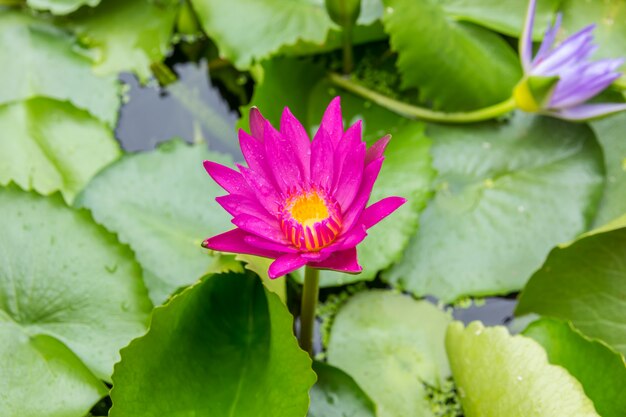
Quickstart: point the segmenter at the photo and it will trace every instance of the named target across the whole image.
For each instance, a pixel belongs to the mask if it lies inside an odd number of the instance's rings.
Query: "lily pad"
[[[569,321],[586,336],[603,341],[626,355],[626,328],[623,321],[626,316],[626,263],[626,228],[623,223],[622,228],[588,235],[566,247],[554,249],[542,267],[533,275],[520,296],[515,315],[533,313]]]
[[[139,416],[192,415],[244,417],[254,416],[280,417],[305,416],[309,403],[308,392],[315,380],[309,356],[299,348],[292,332],[292,317],[277,296],[267,292],[258,277],[251,274],[226,273],[206,278],[176,296],[166,305],[155,309],[149,332],[122,350],[122,361],[116,365],[113,380],[111,417]]]
[[[327,352],[328,362],[350,374],[377,406],[377,417],[432,416],[423,383],[439,387],[449,374],[444,348],[445,329],[450,321],[449,316],[427,301],[416,301],[404,295],[385,291],[375,290],[356,294],[339,310],[332,327]]]
[[[67,14],[72,12],[83,6],[95,7],[99,4],[101,0],[25,0],[28,6],[34,9],[48,11],[54,14],[61,15]]]
[[[119,146],[108,127],[85,112],[77,109],[69,103],[48,99],[38,98],[0,106],[0,186],[13,181],[24,189],[34,190],[45,195],[60,190],[67,202],[72,201],[76,195],[98,171],[118,158],[120,154]]]
[[[313,368],[317,376],[317,381],[310,392],[311,404],[307,417],[344,417],[348,416],[371,417],[375,417],[375,406],[371,400],[349,375],[337,368],[322,362],[314,362]]]
[[[204,144],[190,146],[181,141],[174,141],[163,144],[153,152],[129,154],[97,176],[80,196],[76,204],[90,209],[97,221],[118,234],[120,240],[131,246],[144,270],[144,276],[151,298],[155,304],[160,304],[179,287],[189,285],[207,273],[220,271],[219,257],[210,255],[200,246],[203,239],[234,228],[230,222],[230,216],[215,202],[215,198],[225,192],[208,176],[202,166],[202,162],[206,159],[226,164],[231,163],[230,158],[220,154],[209,152]]]
[[[547,353],[550,363],[564,367],[581,383],[587,396],[593,401],[599,414],[605,417],[623,417],[626,406],[626,364],[623,356],[599,342],[591,340],[583,335],[568,323],[558,320],[544,318],[534,322],[524,331],[524,335],[531,337],[544,347]]]
[[[573,238],[590,224],[603,184],[603,169],[600,151],[590,130],[585,126],[566,123],[553,119],[523,115],[518,113],[507,123],[487,123],[471,127],[430,126],[426,134],[433,139],[434,166],[438,173],[435,196],[421,215],[419,230],[407,247],[402,260],[382,276],[388,281],[419,296],[431,294],[447,302],[469,295],[479,296],[507,293],[521,289],[529,277],[541,264],[552,247]]]
[[[579,382],[562,367],[550,364],[542,347],[532,339],[522,336],[510,336],[506,328],[499,326],[486,328],[479,322],[472,322],[465,329],[461,322],[454,322],[449,326],[446,337],[446,347],[450,364],[466,417],[493,416],[522,417],[552,417],[556,416],[581,417],[599,417],[590,399],[586,397]]]
[[[614,219],[626,214],[626,169],[626,140],[624,140],[624,133],[626,130],[626,111],[602,120],[596,121],[591,124],[600,144],[603,148],[607,179],[602,200],[594,221],[594,225],[598,227],[603,225]]]
[[[267,58],[284,46],[293,44],[300,40],[320,44],[325,41],[328,30],[334,26],[327,14],[323,2],[318,0],[292,0],[288,2],[280,0],[241,0],[226,2],[219,0],[190,0],[207,35],[213,39],[219,48],[221,55],[230,60],[240,69],[247,69],[253,62]],[[236,28],[246,28],[240,31]]]
[[[107,0],[94,9],[83,8],[69,17],[65,23],[70,29],[76,32],[81,42],[86,46],[96,51],[95,56],[94,71],[100,75],[116,74],[123,71],[133,71],[145,82],[151,75],[150,65],[155,62],[161,62],[170,48],[170,40],[178,10],[179,2],[175,0],[152,1],[148,0]]]
[[[482,27],[458,21],[447,15],[442,5],[434,0],[386,0],[383,21],[387,33],[389,33],[391,46],[398,54],[397,66],[402,76],[404,87],[419,87],[421,99],[433,103],[434,107],[453,111],[473,109],[491,105],[509,98],[513,88],[522,76],[520,65],[513,48],[500,36]]]
[[[74,38],[47,22],[33,18],[25,14],[11,11],[1,11],[0,16],[0,62],[2,62],[2,77],[0,77],[0,104],[5,104],[41,96],[71,102],[75,107],[85,110],[106,123],[111,127],[115,126],[120,101],[118,84],[114,76],[98,77],[93,74],[91,68],[92,63],[85,51],[76,47]]]
[[[94,386],[93,380],[71,351],[100,379],[110,381],[114,363],[119,360],[119,349],[146,330],[147,319],[152,307],[141,279],[141,270],[129,249],[119,243],[113,235],[94,223],[90,215],[84,210],[79,211],[68,208],[58,196],[46,198],[18,190],[16,186],[0,189],[0,312],[0,328],[14,335],[9,339],[2,338],[2,352],[13,354],[9,346],[22,349],[15,353],[17,362],[9,361],[5,355],[1,360],[7,364],[9,374],[17,376],[2,393],[12,401],[25,395],[19,389],[30,384],[38,372],[44,379],[32,388],[41,392],[58,393],[62,396],[52,401],[59,405],[74,406],[73,392],[77,392],[79,404],[97,400],[95,393],[102,394],[102,387]],[[29,367],[24,368],[19,365],[38,352],[42,356]],[[63,385],[44,388],[44,381],[68,384],[72,389],[64,391]],[[42,360],[50,363],[50,369],[44,373]],[[44,398],[29,398],[33,402]],[[60,379],[53,377],[58,370]]]

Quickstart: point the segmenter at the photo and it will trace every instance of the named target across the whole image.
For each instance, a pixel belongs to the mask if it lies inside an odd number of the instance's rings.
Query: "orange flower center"
[[[285,235],[297,249],[308,251],[318,251],[332,243],[341,231],[341,215],[338,203],[324,192],[315,188],[306,191],[303,190],[293,193],[286,199],[281,211],[281,227]]]

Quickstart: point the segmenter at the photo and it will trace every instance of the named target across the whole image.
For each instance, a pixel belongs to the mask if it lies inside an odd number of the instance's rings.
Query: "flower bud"
[[[325,0],[326,9],[329,15],[334,22],[343,27],[352,26],[357,20],[360,14],[361,4],[361,0]]]

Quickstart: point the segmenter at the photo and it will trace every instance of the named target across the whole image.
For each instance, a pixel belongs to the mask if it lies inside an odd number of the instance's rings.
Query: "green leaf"
[[[292,332],[292,317],[276,295],[266,292],[258,277],[248,274],[228,273],[209,277],[174,297],[166,306],[155,308],[149,332],[122,350],[122,361],[116,365],[113,381],[111,417],[185,416],[189,415],[259,417],[304,416],[309,404],[308,392],[315,380],[308,355],[299,348]]]
[[[451,111],[465,110],[488,106],[505,100],[511,96],[513,88],[522,76],[520,66],[512,47],[497,34],[475,25],[456,21],[446,14],[441,5],[431,0],[385,0],[386,7],[383,22],[390,39],[392,49],[398,52],[397,66],[403,78],[403,87],[418,87],[423,101],[432,102],[435,108],[444,108]]]
[[[74,39],[59,29],[41,20],[37,20],[24,14],[3,10],[0,14],[0,62],[2,62],[2,77],[0,77],[0,104],[24,100],[40,96],[52,98],[62,101],[67,100],[80,109],[86,110],[112,127],[116,124],[119,105],[119,87],[115,77],[96,77],[91,71],[91,61],[86,54],[74,45]]]
[[[563,0],[560,8],[563,14],[562,31],[561,39],[573,34],[579,30],[591,24],[595,24],[594,34],[595,44],[598,45],[598,50],[593,56],[599,58],[618,58],[624,56],[624,50],[623,45],[626,44],[626,0],[610,0],[585,2],[570,0]]]
[[[431,294],[447,302],[469,295],[480,296],[518,291],[541,264],[554,245],[571,239],[585,230],[595,209],[603,181],[601,155],[590,130],[585,125],[575,125],[547,118],[529,116],[518,113],[507,123],[488,123],[466,127],[431,126],[426,134],[433,139],[434,168],[439,172],[436,186],[437,192],[421,216],[419,230],[406,249],[403,259],[383,276],[386,280],[417,295]]]
[[[82,6],[87,6],[94,7],[98,5],[101,0],[26,0],[26,4],[30,7],[38,10],[49,11],[54,14],[59,15],[64,15],[75,11]]]
[[[506,328],[501,326],[485,328],[480,322],[472,322],[465,329],[461,322],[454,322],[449,326],[446,336],[446,347],[450,364],[466,417],[493,416],[522,417],[552,417],[557,416],[580,417],[599,417],[595,410],[592,402],[585,395],[579,382],[564,369],[559,366],[549,364],[545,352],[537,342],[524,336],[510,336]]]
[[[130,250],[119,243],[114,236],[94,223],[88,212],[73,210],[64,205],[58,196],[44,198],[12,187],[0,189],[0,307],[0,326],[14,333],[19,330],[21,339],[10,342],[22,345],[21,357],[33,356],[32,348],[38,350],[52,361],[51,369],[65,369],[66,377],[86,379],[85,371],[74,367],[76,363],[62,343],[75,353],[98,378],[108,380],[119,357],[118,350],[144,331],[151,308],[141,277],[141,271]],[[30,381],[29,369],[12,362],[12,374],[22,376],[11,385],[17,387]],[[55,344],[44,338],[37,342],[38,335],[46,335],[60,343]],[[34,363],[32,372],[41,372],[42,363]],[[63,397],[70,403],[72,394],[68,391]],[[59,392],[62,387],[48,387],[54,392]],[[23,394],[10,391],[10,397]],[[73,385],[79,392],[86,388]]]
[[[515,37],[520,37],[522,30],[528,5],[528,0],[511,0],[507,1],[497,0],[475,0],[471,1],[461,0],[444,0],[439,3],[449,17],[454,20],[474,23],[504,34]],[[535,20],[533,31],[533,37],[535,41],[540,41],[559,6],[560,0],[539,0],[536,5]]]
[[[230,158],[207,151],[206,145],[189,146],[179,140],[162,144],[156,151],[127,155],[95,178],[80,197],[77,205],[89,208],[98,222],[118,234],[121,240],[131,246],[144,270],[144,276],[151,298],[155,304],[161,303],[179,287],[189,285],[205,274],[220,270],[219,257],[209,255],[200,245],[205,238],[233,229],[229,216],[215,201],[215,197],[226,194],[206,173],[202,166],[203,160],[210,160],[230,165]]]
[[[324,2],[320,0],[292,0],[288,2],[277,0],[241,0],[226,2],[219,0],[191,0],[204,29],[208,36],[214,40],[220,51],[220,55],[230,60],[240,69],[246,69],[255,61],[259,61],[272,55],[283,46],[295,44],[298,40],[320,44],[325,41],[327,33],[333,25],[324,7]]]
[[[307,417],[344,417],[348,416],[371,417],[375,417],[375,406],[369,397],[365,394],[352,377],[339,369],[330,365],[320,362],[314,362],[313,369],[317,375],[317,380],[310,393],[311,403]]]
[[[179,2],[174,0],[155,1],[151,0],[106,0],[95,9],[82,9],[68,18],[65,25],[77,33],[82,43],[96,51],[94,70],[97,74],[116,74],[123,71],[134,71],[144,82],[151,76],[150,65],[154,62],[160,62],[168,52]]]
[[[594,226],[598,227],[622,215],[626,214],[626,182],[626,142],[624,139],[624,131],[626,131],[626,112],[624,112],[605,119],[590,123],[603,149],[607,179],[602,200],[594,221]]]
[[[67,202],[72,201],[76,195],[98,171],[118,158],[120,154],[119,146],[109,128],[83,111],[77,109],[68,103],[47,99],[39,98],[0,106],[0,132],[4,132],[0,138],[0,185],[5,185],[12,181],[25,189],[33,190],[46,195],[60,190]]]
[[[626,228],[622,227],[612,231],[588,235],[566,247],[554,249],[542,267],[533,275],[522,293],[515,314],[520,315],[532,313],[571,321],[575,327],[588,337],[602,340],[622,353],[626,355],[626,328],[623,321],[626,316],[626,288],[624,284],[626,277]]]
[[[410,237],[417,228],[419,214],[430,194],[430,184],[434,175],[429,151],[431,143],[424,133],[424,125],[418,122],[411,122],[380,107],[346,92],[341,92],[341,103],[345,126],[363,119],[364,140],[370,145],[387,134],[392,134],[392,139],[385,153],[386,158],[370,199],[370,204],[388,196],[401,196],[409,199],[408,203],[378,225],[368,231],[369,235],[358,247],[359,260],[364,271],[357,275],[346,274],[333,271],[321,271],[321,286],[335,286],[358,281],[373,279],[379,271],[388,267],[399,258]],[[332,98],[340,93],[323,78],[323,70],[309,61],[290,58],[272,60],[264,63],[264,75],[251,101],[274,125],[278,126],[283,107],[287,105],[308,130],[311,137],[317,129],[325,109]],[[239,126],[248,131],[247,116],[249,109],[244,107]],[[281,97],[281,104],[277,107],[274,97]]]
[[[524,332],[525,335],[531,337],[544,347],[547,352],[550,363],[564,367],[581,383],[587,396],[593,401],[599,414],[605,417],[623,417],[626,406],[626,365],[622,356],[601,343],[588,339],[568,323],[551,319],[542,319],[532,323]]]
[[[416,301],[404,295],[385,291],[374,290],[359,293],[350,299],[337,314],[332,327],[327,351],[328,362],[350,374],[377,406],[377,417],[432,416],[423,383],[438,387],[450,373],[444,351],[444,333],[451,318],[427,301]]]
[[[257,274],[261,279],[267,290],[276,294],[284,304],[287,304],[287,298],[286,277],[280,277],[275,279],[271,279],[268,274],[268,271],[273,259],[244,254],[237,254],[235,257],[236,260],[241,261],[245,263],[245,268]]]
[[[108,390],[63,343],[54,338],[44,334],[30,336],[24,332],[23,328],[4,317],[4,311],[0,309],[0,367],[2,374],[0,385],[2,392],[2,402],[0,402],[0,413],[4,416],[37,417],[83,417],[100,398],[106,395]]]

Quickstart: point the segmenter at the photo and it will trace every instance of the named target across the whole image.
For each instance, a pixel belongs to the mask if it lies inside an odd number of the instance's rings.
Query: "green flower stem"
[[[349,24],[343,28],[342,41],[343,45],[343,70],[344,74],[350,74],[353,69],[353,57],[352,34],[352,29],[353,25]]]
[[[302,298],[301,303],[299,344],[301,348],[313,356],[313,339],[315,319],[315,314],[319,291],[319,270],[306,266]]]
[[[337,86],[371,101],[389,110],[404,116],[420,119],[433,122],[454,123],[473,123],[492,119],[503,115],[515,109],[516,105],[515,101],[513,97],[495,105],[472,111],[466,112],[456,112],[450,113],[435,111],[425,108],[414,106],[394,99],[374,91],[347,78],[335,73],[331,73],[328,75],[330,82]]]

